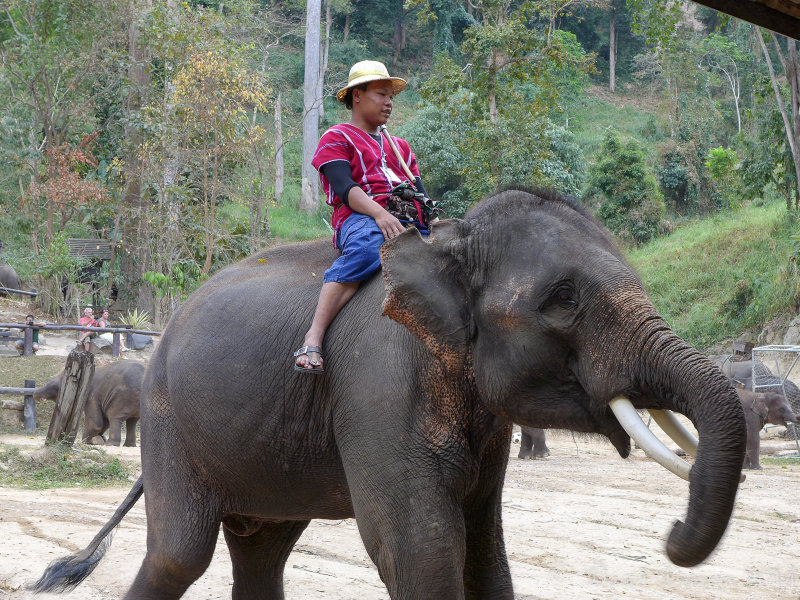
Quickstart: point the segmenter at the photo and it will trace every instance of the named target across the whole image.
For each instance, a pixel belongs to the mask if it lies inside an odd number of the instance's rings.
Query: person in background
[[[32,350],[34,354],[39,350],[39,329],[35,328],[32,331]],[[34,315],[28,314],[26,317],[26,325],[31,326],[37,326],[42,327],[46,325],[46,322],[42,321],[38,322],[34,322]],[[17,340],[14,345],[17,350],[22,354],[24,351],[24,339],[22,340]],[[21,332],[24,338],[25,329],[21,329]]]
[[[110,320],[108,308],[104,308],[101,312],[101,316],[96,321],[98,327],[103,327],[108,328],[112,327]],[[113,345],[113,334],[109,332],[102,332],[98,337],[112,343]],[[127,352],[129,349],[124,344],[124,343],[120,337],[120,352]]]
[[[91,327],[97,326],[97,322],[93,314],[93,309],[87,306],[84,310],[84,316],[79,320],[80,325]],[[86,351],[90,350],[91,339],[98,336],[96,332],[88,331],[80,331],[79,344],[82,344]]]

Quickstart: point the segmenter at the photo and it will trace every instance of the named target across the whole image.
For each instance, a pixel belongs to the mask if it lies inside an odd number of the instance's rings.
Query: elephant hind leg
[[[197,494],[191,496],[195,501],[191,507],[173,505],[174,510],[164,510],[161,498],[155,498],[152,504],[162,504],[154,509],[148,506],[148,550],[133,584],[124,597],[125,600],[176,600],[182,597],[186,591],[206,570],[212,559],[218,537],[220,518],[211,505],[201,506]],[[146,501],[150,503],[150,498],[146,489]]]
[[[279,600],[284,598],[283,579],[285,563],[295,544],[308,525],[310,521],[255,522],[231,516],[223,519],[223,529],[233,566],[233,585],[232,600],[252,600],[264,598]]]
[[[124,446],[129,447],[136,447],[136,426],[139,420],[138,416],[126,420],[126,433]]]

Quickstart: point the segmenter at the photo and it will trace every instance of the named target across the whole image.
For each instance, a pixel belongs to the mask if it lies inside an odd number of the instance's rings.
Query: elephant
[[[81,439],[88,444],[117,446],[121,444],[122,425],[125,424],[126,431],[124,447],[136,447],[136,428],[140,415],[140,398],[145,367],[143,363],[132,361],[122,361],[96,368],[90,384],[84,409],[84,426]],[[34,400],[45,398],[54,399],[58,396],[63,380],[63,371],[33,391]],[[102,436],[108,429],[108,439]]]
[[[767,392],[771,391],[785,396],[794,412],[800,413],[800,388],[792,381],[786,378],[786,374],[783,374],[783,379],[777,376],[761,361],[756,362],[757,392]],[[735,387],[742,387],[747,390],[753,390],[753,360],[738,361],[730,360],[730,355],[712,355],[708,357],[733,381]]]
[[[381,246],[382,274],[365,281],[328,330],[324,343],[326,374],[312,377],[294,371],[291,351],[311,321],[319,291],[321,274],[337,255],[327,240],[272,247],[217,272],[174,312],[148,365],[142,390],[141,433],[142,474],[109,521],[82,552],[51,564],[33,587],[41,592],[78,585],[103,556],[108,535],[142,494],[147,498],[147,553],[125,598],[177,599],[208,568],[221,524],[233,565],[232,599],[283,598],[283,572],[288,555],[311,519],[355,518],[362,541],[392,599],[514,598],[513,586],[503,538],[501,496],[514,422],[531,427],[567,429],[606,436],[623,459],[630,454],[631,437],[644,440],[648,431],[635,411],[649,409],[686,414],[699,433],[692,470],[664,446],[649,446],[654,457],[690,481],[686,519],[675,522],[665,549],[672,563],[687,567],[701,563],[717,546],[730,520],[744,457],[746,433],[742,407],[730,382],[712,363],[667,327],[609,233],[586,210],[554,193],[508,189],[480,201],[461,219],[439,220],[425,239],[412,227]]]
[[[744,360],[734,360],[731,355],[710,355],[709,357],[714,363],[718,365],[725,375],[732,379],[743,379],[752,377],[752,369],[753,363],[752,359]]]
[[[743,464],[743,469],[762,469],[759,458],[760,440],[760,431],[767,423],[786,426],[789,422],[797,423],[799,416],[795,414],[785,397],[781,394],[770,391],[762,393],[743,389],[736,390],[743,407],[747,428],[747,441],[746,452]]]
[[[22,290],[20,280],[14,268],[5,263],[0,263],[0,296],[7,296],[8,294],[4,288],[19,290]]]
[[[531,458],[543,458],[549,456],[550,452],[546,444],[546,435],[544,429],[521,426],[520,449],[517,457],[522,459]]]

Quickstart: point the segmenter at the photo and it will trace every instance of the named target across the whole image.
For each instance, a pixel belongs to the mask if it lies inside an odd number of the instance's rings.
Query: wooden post
[[[67,358],[64,370],[64,378],[56,402],[45,444],[49,444],[64,440],[71,445],[75,439],[79,423],[88,394],[89,388],[94,372],[94,355],[87,351],[72,351]]]
[[[116,331],[113,333],[112,352],[112,357],[120,357],[120,333]]]
[[[35,402],[32,394],[24,394],[24,401],[23,415],[24,419],[24,427],[25,431],[32,432],[36,430],[36,421]],[[36,385],[34,380],[25,380],[25,388],[29,388],[34,389]]]
[[[33,329],[30,327],[26,327],[24,330],[24,346],[23,355],[28,356],[33,355]]]
[[[132,335],[134,335],[131,333],[126,333],[126,345],[129,349],[133,349]]]

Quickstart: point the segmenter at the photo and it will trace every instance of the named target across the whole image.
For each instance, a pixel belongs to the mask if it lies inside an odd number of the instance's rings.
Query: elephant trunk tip
[[[667,541],[666,551],[669,558],[675,565],[688,568],[696,566],[704,561],[715,549],[719,539],[709,540],[707,536],[687,525],[678,519],[674,524]]]

